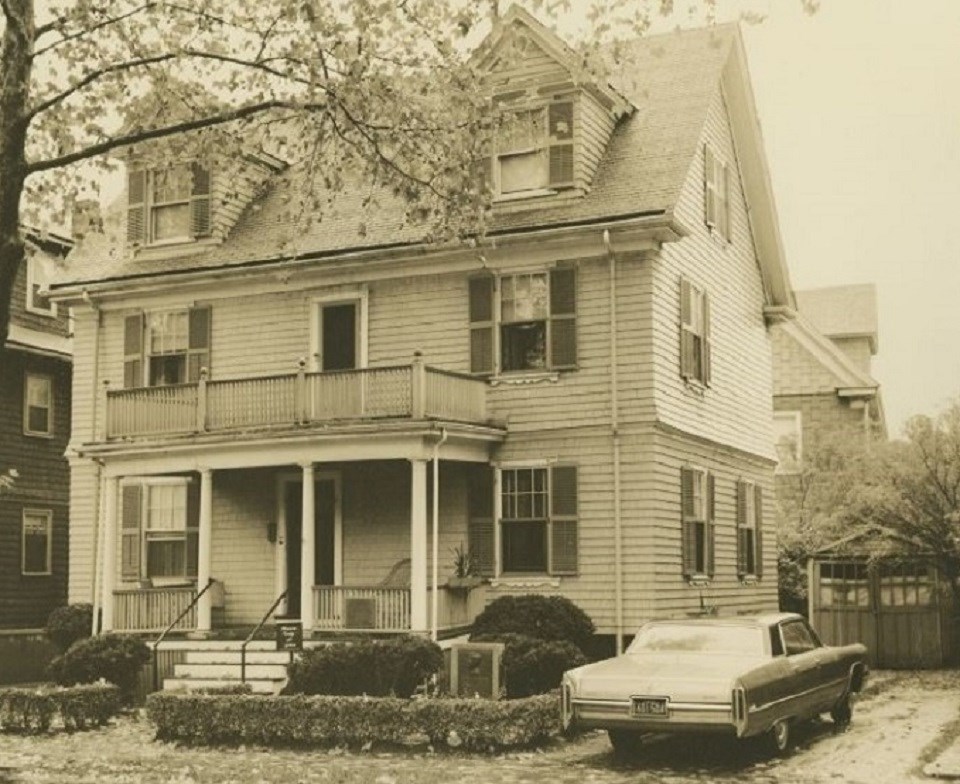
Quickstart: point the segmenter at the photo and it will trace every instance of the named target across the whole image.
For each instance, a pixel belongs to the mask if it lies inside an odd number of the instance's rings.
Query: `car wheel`
[[[639,733],[628,730],[609,729],[608,734],[610,742],[616,756],[627,756],[634,753],[639,749],[641,741]]]
[[[830,711],[830,715],[835,724],[840,727],[844,727],[851,721],[852,715],[852,707],[849,693],[846,694],[838,701]]]
[[[791,744],[791,725],[789,719],[780,719],[773,724],[768,733],[768,744],[771,751],[775,754],[780,756],[785,755],[789,752]]]

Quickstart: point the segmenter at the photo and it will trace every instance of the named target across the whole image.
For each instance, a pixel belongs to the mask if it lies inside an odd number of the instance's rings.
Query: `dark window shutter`
[[[576,300],[576,288],[577,280],[575,267],[566,266],[553,269],[550,273],[550,364],[553,369],[572,369],[577,367]]]
[[[694,336],[690,328],[692,313],[692,304],[691,300],[693,292],[692,286],[688,280],[681,278],[680,285],[680,370],[682,378],[691,378],[694,374],[695,368],[694,353],[695,347]]]
[[[706,476],[706,486],[705,490],[707,494],[706,502],[707,512],[707,518],[705,522],[705,571],[708,576],[713,577],[715,572],[715,476],[709,472]]]
[[[192,167],[191,216],[191,234],[194,238],[207,237],[211,233],[210,210],[210,202],[211,180],[209,171],[195,162]]]
[[[132,315],[126,316],[124,320],[124,388],[134,388],[143,386],[143,351],[144,329],[144,316],[142,312]]]
[[[756,526],[755,535],[755,573],[757,577],[762,577],[763,571],[763,492],[761,486],[755,486],[755,493]]]
[[[572,101],[561,101],[550,104],[548,108],[548,134],[550,139],[549,158],[549,186],[554,187],[568,187],[574,185],[575,174],[574,157],[574,106]]]
[[[494,527],[493,468],[486,466],[476,469],[471,466],[468,478],[468,551],[480,574],[489,576],[495,574]]]
[[[736,509],[736,533],[737,555],[737,574],[741,576],[746,574],[749,559],[747,553],[748,539],[746,527],[747,492],[748,486],[744,481],[738,480],[736,487],[737,496]]]
[[[704,207],[705,222],[707,226],[714,226],[716,221],[716,210],[714,190],[716,184],[714,183],[715,171],[715,158],[709,145],[704,145],[704,178],[703,185],[705,202]]]
[[[198,572],[198,534],[200,507],[200,485],[198,481],[190,481],[187,487],[186,532],[186,577],[196,577]]]
[[[701,343],[701,350],[702,354],[701,359],[702,380],[705,385],[710,385],[712,377],[711,366],[712,352],[710,318],[710,305],[708,296],[705,292],[702,296],[703,326],[703,337]]]
[[[488,375],[494,372],[494,276],[487,275],[469,278],[470,363],[470,372],[479,375]]]
[[[682,572],[684,576],[688,577],[696,573],[696,526],[694,518],[694,497],[693,493],[694,475],[693,470],[688,468],[681,468],[681,500]]]
[[[141,573],[141,546],[142,486],[138,484],[122,485],[121,516],[121,579],[125,581],[134,581],[139,580]]]
[[[147,174],[145,170],[134,170],[128,172],[127,219],[126,235],[128,245],[133,246],[140,245],[146,241],[146,200]]]
[[[550,489],[551,493],[550,536],[550,573],[556,575],[578,574],[578,507],[577,466],[564,465],[551,467]]]
[[[720,173],[721,181],[718,186],[722,188],[723,197],[722,210],[718,218],[721,228],[721,233],[724,239],[729,241],[731,235],[730,226],[730,200],[728,166],[725,163],[720,169]]]
[[[212,321],[212,311],[210,306],[203,306],[191,308],[188,316],[189,324],[187,382],[195,382],[199,380],[201,367],[209,369]]]

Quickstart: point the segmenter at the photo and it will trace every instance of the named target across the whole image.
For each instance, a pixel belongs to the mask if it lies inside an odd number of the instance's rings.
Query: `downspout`
[[[620,655],[623,650],[623,635],[624,629],[623,608],[621,486],[621,447],[619,426],[618,371],[617,331],[618,327],[616,301],[616,257],[611,244],[609,230],[605,229],[603,233],[603,241],[609,260],[610,365],[611,413],[610,425],[613,454],[614,508],[614,564],[615,632],[616,654]]]
[[[440,447],[446,442],[448,435],[445,428],[441,428],[440,437],[434,445],[433,462],[433,474],[432,481],[433,485],[432,508],[432,577],[431,584],[432,592],[431,599],[432,607],[431,630],[431,638],[435,643],[438,638],[438,571],[439,549],[439,455]]]

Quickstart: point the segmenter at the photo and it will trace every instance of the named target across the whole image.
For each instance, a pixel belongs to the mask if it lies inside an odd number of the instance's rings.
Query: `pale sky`
[[[803,14],[799,0],[719,2],[720,20],[732,18],[735,6],[747,6],[768,15],[764,22],[742,28],[793,285],[798,289],[854,283],[876,283],[879,303],[879,350],[874,362],[874,375],[880,381],[891,437],[899,436],[905,419],[917,413],[934,414],[960,394],[960,130],[960,0],[822,0],[817,14]]]

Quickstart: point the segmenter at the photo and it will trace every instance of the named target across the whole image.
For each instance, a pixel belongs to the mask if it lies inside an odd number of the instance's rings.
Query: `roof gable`
[[[797,291],[796,295],[799,311],[824,335],[831,338],[865,337],[869,340],[872,354],[876,354],[878,347],[877,291],[874,284],[860,284],[839,286]]]

